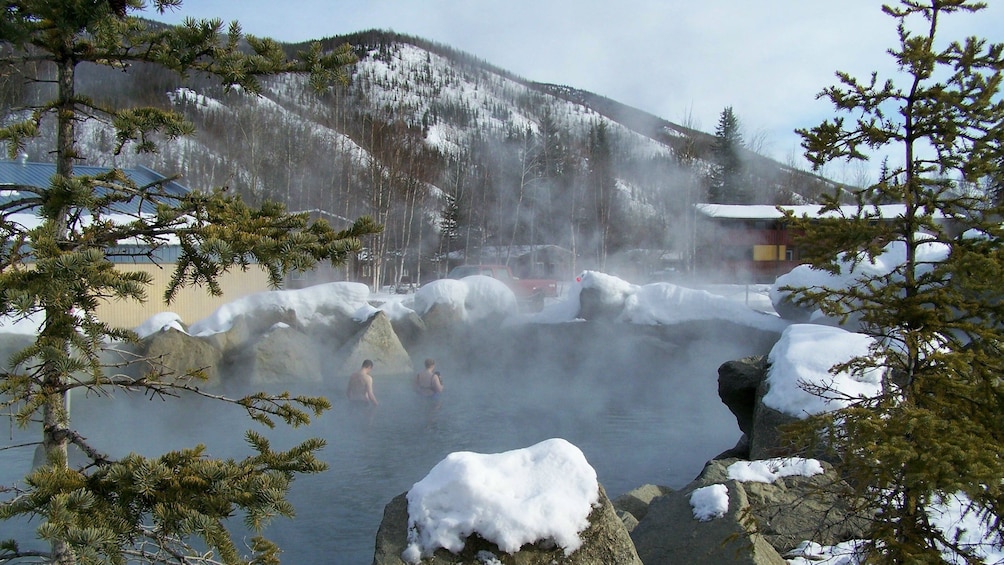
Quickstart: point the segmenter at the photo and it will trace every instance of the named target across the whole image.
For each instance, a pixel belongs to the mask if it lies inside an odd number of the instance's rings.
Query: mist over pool
[[[72,397],[72,425],[93,444],[115,458],[133,451],[150,456],[203,443],[210,457],[242,457],[252,453],[243,440],[243,432],[252,427],[270,439],[274,449],[287,449],[309,437],[322,437],[328,442],[318,456],[330,466],[328,472],[296,479],[290,497],[298,513],[294,519],[277,519],[264,534],[282,547],[284,563],[370,563],[384,506],[424,477],[444,456],[456,451],[495,453],[527,447],[549,438],[561,437],[581,449],[611,499],[646,482],[680,488],[698,475],[706,461],[736,444],[741,434],[735,419],[717,395],[717,368],[726,361],[769,352],[779,333],[721,320],[700,320],[668,325],[644,325],[611,321],[471,326],[468,331],[424,343],[421,349],[411,352],[415,367],[427,356],[435,357],[446,388],[438,403],[414,395],[410,375],[386,376],[375,370],[375,393],[381,404],[373,410],[352,405],[343,397],[349,375],[311,375],[270,387],[274,391],[326,396],[334,406],[305,429],[260,429],[239,408],[192,396],[165,400],[113,391],[113,398],[79,392]],[[23,476],[31,466],[31,449],[9,451],[0,462],[0,479],[5,483]],[[243,375],[231,374],[222,379],[231,397],[264,387],[238,387]],[[27,443],[38,436],[29,429],[11,432]],[[38,524],[8,524],[15,530],[28,531]],[[230,527],[242,528],[238,515]],[[13,530],[2,537],[24,536]]]

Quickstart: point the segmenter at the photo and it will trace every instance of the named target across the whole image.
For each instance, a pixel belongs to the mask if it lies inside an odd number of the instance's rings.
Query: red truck
[[[463,265],[453,268],[446,277],[452,279],[460,279],[468,276],[479,275],[488,276],[499,280],[509,287],[521,302],[531,302],[541,306],[545,298],[558,296],[558,281],[549,279],[521,279],[514,276],[508,266],[504,265],[485,264],[481,265]]]

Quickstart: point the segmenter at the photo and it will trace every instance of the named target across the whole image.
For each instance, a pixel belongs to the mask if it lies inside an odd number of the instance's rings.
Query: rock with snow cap
[[[737,481],[726,481],[727,501],[721,516],[703,521],[695,517],[691,496],[697,489],[706,486],[696,481],[683,489],[654,499],[649,506],[647,515],[630,533],[642,563],[684,563],[691,565],[745,564],[750,565],[786,565],[785,561],[757,530],[757,525],[749,511],[749,504],[745,491]]]
[[[795,458],[780,458],[767,460],[722,459],[709,462],[697,479],[682,489],[653,500],[646,516],[631,533],[640,557],[647,563],[732,563],[781,564],[786,562],[781,557],[807,538],[827,545],[862,537],[868,521],[849,512],[843,498],[849,489],[827,462]],[[696,490],[723,484],[727,490],[727,509],[718,517],[703,521],[696,518],[691,497]]]
[[[544,542],[525,545],[517,552],[510,554],[500,550],[496,544],[487,541],[475,534],[467,538],[464,548],[460,553],[455,554],[441,548],[435,551],[432,556],[421,560],[422,565],[473,564],[491,562],[485,560],[492,556],[503,565],[536,565],[540,564],[571,565],[592,565],[599,564],[642,565],[629,535],[601,486],[599,503],[589,516],[589,526],[580,534],[583,544],[567,557],[562,548]],[[408,510],[407,492],[396,497],[385,507],[383,519],[378,530],[373,565],[406,565],[401,556],[407,546]]]
[[[735,447],[725,452],[722,456],[745,456],[751,459],[765,459],[789,454],[790,450],[781,437],[780,427],[797,420],[794,416],[784,414],[764,404],[762,399],[769,389],[767,382],[768,365],[766,356],[755,356],[724,363],[719,369],[718,387],[720,399],[736,417],[738,426],[744,434]]]

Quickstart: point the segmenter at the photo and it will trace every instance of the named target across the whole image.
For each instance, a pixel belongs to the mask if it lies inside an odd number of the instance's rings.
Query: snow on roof
[[[790,211],[797,217],[807,216],[811,218],[818,217],[823,205],[786,205],[782,206],[766,205],[740,205],[699,203],[694,205],[698,212],[705,216],[715,218],[763,220],[782,218],[784,215],[781,210]],[[885,219],[892,219],[904,214],[906,206],[898,205],[882,205],[877,207],[878,216]],[[840,215],[852,217],[857,215],[859,209],[857,205],[840,206]],[[835,212],[829,212],[824,217],[839,217]],[[866,207],[866,212],[872,212],[874,208]]]
[[[474,533],[495,544],[504,552],[515,553],[525,544],[551,540],[569,555],[581,546],[580,532],[588,527],[588,517],[599,498],[599,486],[595,472],[579,449],[564,439],[554,438],[523,449],[494,454],[459,452],[451,453],[408,491],[408,546],[401,558],[415,564],[441,547],[455,553],[463,549],[467,537]]]
[[[56,166],[52,163],[27,162],[0,160],[0,185],[26,186],[40,188],[49,187],[56,172]],[[151,169],[141,166],[120,169],[128,178],[138,186],[143,186],[160,183],[164,191],[179,198],[188,193],[190,189],[173,180],[169,180],[163,175]],[[143,213],[155,213],[155,202],[136,200],[115,205],[117,211],[124,212],[139,208]],[[107,173],[112,169],[108,167],[78,164],[74,166],[74,175],[96,176]],[[18,197],[18,191],[6,190],[5,198]],[[98,194],[103,193],[106,189],[98,186]]]
[[[29,230],[39,227],[44,222],[42,217],[32,213],[14,213],[6,216],[6,220],[18,225],[20,229]],[[153,219],[153,215],[147,214],[136,215],[130,214],[112,213],[101,216],[104,220],[110,221],[116,225],[125,225],[140,219]],[[172,233],[157,236],[157,240],[166,245],[179,245],[180,241],[176,235]],[[125,238],[118,241],[118,245],[147,245],[140,238]],[[87,227],[93,220],[91,215],[85,215],[80,217],[80,224]]]

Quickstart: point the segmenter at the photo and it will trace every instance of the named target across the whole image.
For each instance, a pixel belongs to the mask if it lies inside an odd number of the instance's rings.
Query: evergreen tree
[[[731,107],[725,107],[720,116],[712,149],[712,166],[709,177],[708,201],[712,203],[729,204],[744,204],[750,201],[750,192],[744,184],[745,180],[741,155],[744,146],[740,124]]]
[[[274,451],[262,435],[249,430],[246,439],[257,454],[242,460],[209,459],[201,446],[149,458],[134,455],[112,461],[71,427],[66,401],[71,390],[83,388],[95,395],[122,388],[159,396],[199,393],[197,374],[164,376],[152,372],[132,381],[105,369],[99,354],[104,342],[136,339],[132,331],[107,326],[94,315],[99,302],[108,299],[146,300],[147,274],[115,270],[106,253],[121,240],[141,241],[155,249],[170,235],[180,240],[180,257],[165,299],[169,301],[182,285],[198,284],[219,295],[218,276],[230,270],[261,264],[276,287],[288,271],[308,269],[320,259],[340,263],[360,248],[359,238],[379,229],[366,217],[338,233],[323,222],[308,223],[306,215],[292,215],[273,202],[254,208],[220,191],[173,195],[158,184],[138,186],[117,169],[97,176],[75,176],[73,163],[84,158],[75,142],[77,125],[96,118],[115,125],[117,150],[155,151],[158,136],[173,137],[189,133],[192,127],[171,111],[143,107],[124,109],[99,104],[75,87],[78,64],[104,65],[127,71],[133,63],[152,63],[177,73],[215,76],[226,85],[255,95],[259,77],[285,72],[309,72],[312,84],[319,89],[345,76],[344,67],[353,60],[347,48],[324,54],[317,46],[290,61],[276,42],[243,35],[236,22],[223,34],[221,21],[187,21],[177,28],[154,25],[131,15],[146,3],[97,0],[22,0],[4,3],[0,27],[0,63],[15,67],[26,61],[42,64],[40,80],[54,77],[54,99],[34,109],[25,120],[3,126],[0,135],[12,157],[50,119],[57,129],[56,172],[49,187],[15,186],[23,196],[0,207],[0,227],[6,239],[0,257],[0,316],[45,316],[35,343],[13,357],[13,371],[0,375],[0,404],[20,426],[39,422],[47,463],[31,472],[18,489],[8,490],[0,504],[0,520],[24,515],[39,517],[38,537],[51,544],[48,556],[22,550],[15,539],[0,544],[0,561],[42,559],[52,563],[197,562],[247,563],[225,527],[225,520],[240,513],[249,527],[259,532],[271,517],[292,515],[286,494],[296,474],[321,472],[325,465],[314,457],[324,442],[313,438],[284,452]],[[240,399],[219,398],[243,409],[255,420],[272,427],[276,418],[296,427],[330,406],[324,398],[283,395],[256,394]],[[251,543],[254,563],[278,562],[278,549],[259,534]],[[67,446],[73,443],[92,460],[86,468],[72,469],[67,464]],[[130,223],[109,222],[110,214],[136,208],[141,200],[157,211],[133,214]],[[11,214],[30,211],[40,216],[41,226],[30,230],[12,220]],[[157,10],[180,7],[181,0],[154,0]]]
[[[615,180],[613,176],[613,159],[610,139],[606,122],[602,121],[590,130],[588,150],[588,180],[589,198],[592,215],[588,223],[592,225],[595,239],[595,257],[597,268],[604,269],[610,252],[613,233],[617,226],[612,225],[616,194]]]
[[[990,531],[1002,535],[1004,458],[1004,310],[1000,282],[1004,273],[1001,208],[983,193],[961,188],[993,175],[1001,161],[1004,108],[1001,92],[1004,46],[971,36],[963,41],[938,42],[935,33],[943,17],[960,12],[979,12],[985,4],[968,0],[904,0],[897,6],[882,9],[898,23],[899,46],[889,51],[899,65],[904,86],[872,76],[864,82],[839,72],[839,85],[826,88],[821,95],[854,119],[833,118],[811,129],[800,131],[807,157],[817,168],[834,159],[865,159],[871,151],[891,152],[903,160],[900,166],[885,167],[878,183],[856,194],[858,212],[850,218],[802,219],[796,225],[806,231],[813,266],[833,272],[873,259],[886,246],[902,251],[903,261],[888,274],[860,276],[849,288],[788,288],[798,302],[818,308],[837,319],[858,321],[864,332],[876,338],[872,352],[833,369],[859,372],[879,367],[884,372],[882,392],[874,398],[860,399],[847,408],[808,418],[796,426],[794,437],[804,445],[833,451],[863,513],[872,518],[867,551],[871,562],[894,563],[983,562],[972,547],[934,526],[927,510],[948,497],[963,495]],[[877,221],[876,204],[897,201],[904,209],[892,222]],[[945,246],[945,260],[928,261],[922,252],[930,245]],[[840,194],[828,197],[826,210],[837,212]]]

